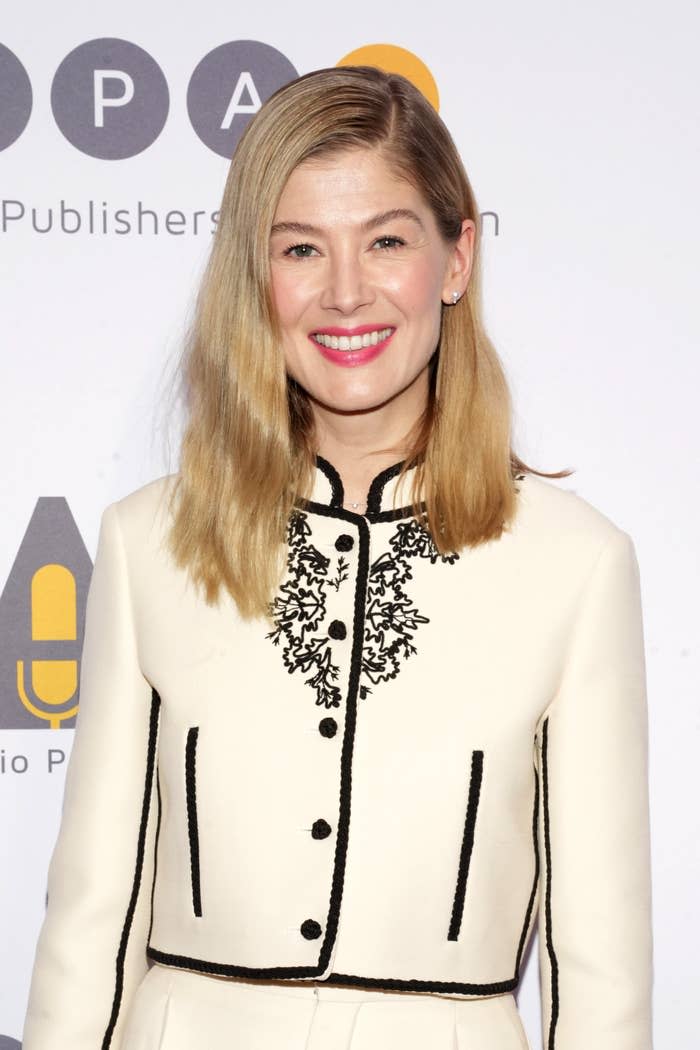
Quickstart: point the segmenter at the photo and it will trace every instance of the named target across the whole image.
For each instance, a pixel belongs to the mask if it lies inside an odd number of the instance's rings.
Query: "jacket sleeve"
[[[23,1039],[23,1050],[118,1050],[126,1013],[136,987],[147,969],[146,955],[153,871],[155,762],[159,699],[140,671],[126,559],[116,504],[111,504],[102,515],[95,563],[88,593],[80,681],[80,706],[66,779],[61,825],[48,872],[48,903],[36,953]]]
[[[651,1006],[652,963],[646,676],[639,576],[634,546],[628,535],[617,528],[603,546],[581,595],[559,688],[538,728],[537,750],[542,791],[538,827],[543,884],[540,896],[538,931],[544,1050],[651,1050]]]

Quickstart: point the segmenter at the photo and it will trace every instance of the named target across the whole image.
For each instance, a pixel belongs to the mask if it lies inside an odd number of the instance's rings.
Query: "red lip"
[[[369,332],[376,331],[381,331],[387,328],[391,328],[392,330],[396,327],[388,324],[382,325],[375,324],[371,325],[368,324],[352,328],[343,328],[335,326],[319,328],[314,329],[310,334],[311,335],[315,333],[333,336],[345,336],[362,335]]]

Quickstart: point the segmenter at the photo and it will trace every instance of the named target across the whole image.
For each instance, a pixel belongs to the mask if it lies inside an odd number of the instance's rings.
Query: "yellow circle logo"
[[[347,54],[337,62],[337,66],[356,65],[374,66],[390,73],[399,73],[412,82],[422,93],[437,111],[439,107],[439,95],[436,83],[429,69],[418,56],[403,48],[389,44],[373,44],[363,46]]]

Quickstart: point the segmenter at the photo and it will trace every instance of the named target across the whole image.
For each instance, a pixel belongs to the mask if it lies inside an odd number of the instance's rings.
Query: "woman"
[[[232,162],[187,358],[188,419],[179,473],[159,479],[105,509],[88,604],[78,723],[25,1028],[24,1050],[244,1048],[516,1050],[527,1045],[514,1000],[526,945],[538,918],[544,1035],[547,1050],[644,1050],[650,1046],[651,967],[644,654],[637,563],[631,538],[585,500],[546,481],[511,451],[508,388],[480,316],[478,208],[452,140],[436,113],[406,80],[364,66],[310,73],[275,93],[249,125]]]

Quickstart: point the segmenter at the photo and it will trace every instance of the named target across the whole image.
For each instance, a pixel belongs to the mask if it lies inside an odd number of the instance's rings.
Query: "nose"
[[[351,315],[362,307],[373,302],[375,294],[368,276],[358,255],[352,249],[335,253],[329,260],[324,287],[321,298],[321,306],[325,309],[334,310],[344,315]]]

